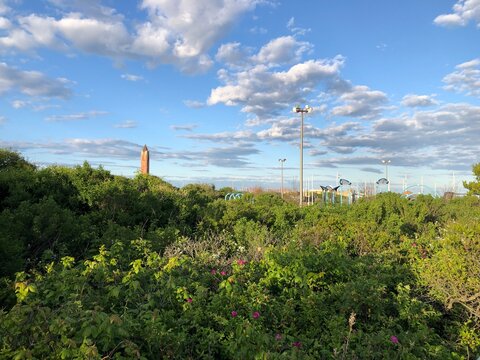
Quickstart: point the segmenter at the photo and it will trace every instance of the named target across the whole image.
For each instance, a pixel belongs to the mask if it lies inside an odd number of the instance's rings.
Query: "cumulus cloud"
[[[436,105],[439,103],[434,99],[434,95],[425,95],[407,94],[407,95],[403,97],[401,104],[404,106],[409,107],[424,107]]]
[[[260,1],[256,0],[209,0],[205,1],[187,0],[143,0],[140,7],[147,10],[151,20],[142,26],[149,26],[154,33],[159,32],[160,38],[166,30],[169,35],[174,37],[174,47],[173,52],[181,57],[190,57],[205,53],[220,37],[224,35],[239,16],[248,11],[253,10]]]
[[[271,40],[252,55],[253,49],[244,47],[239,43],[228,43],[221,46],[216,55],[217,61],[221,62],[227,67],[217,72],[218,79],[224,84],[211,90],[207,105],[223,104],[227,106],[240,106],[242,112],[255,115],[247,120],[247,126],[255,126],[267,123],[269,118],[277,116],[284,110],[291,108],[292,104],[306,102],[309,96],[321,90],[326,96],[318,101],[323,102],[315,108],[326,115],[329,111],[326,102],[334,102],[335,105],[328,115],[337,116],[355,117],[368,120],[378,117],[385,108],[388,101],[387,95],[381,91],[373,90],[366,86],[356,86],[339,75],[345,60],[341,55],[330,59],[318,59],[302,60],[313,48],[312,44],[298,40],[293,36],[283,36]],[[288,26],[293,26],[295,20],[291,19]]]
[[[309,60],[292,66],[284,71],[274,71],[266,65],[257,65],[248,69],[230,73],[226,70],[219,70],[218,78],[226,84],[213,89],[207,101],[208,105],[223,104],[230,106],[242,106],[242,112],[254,114],[259,117],[267,117],[289,107],[294,103],[300,101],[313,92],[314,89],[323,83],[325,84],[337,76],[343,63],[343,57],[338,57],[331,59]]]
[[[455,67],[455,71],[447,75],[442,79],[445,84],[444,89],[461,93],[465,93],[471,96],[480,96],[480,57],[467,62],[460,64]]]
[[[232,42],[230,43],[222,44],[219,48],[215,57],[217,61],[222,63],[229,67],[244,67],[250,63],[250,57],[252,49],[241,45],[239,42]]]
[[[257,54],[253,57],[253,61],[262,64],[273,66],[292,63],[300,61],[303,54],[311,50],[313,46],[308,42],[303,42],[299,41],[292,36],[283,36],[272,40],[262,47]]]
[[[234,42],[223,44],[219,48],[215,57],[217,61],[222,63],[228,67],[235,69],[251,67],[260,64],[269,67],[274,67],[282,65],[290,65],[301,60],[302,56],[312,50],[313,45],[308,42],[299,41],[292,36],[283,36],[271,40],[266,44],[260,48],[256,54],[252,55],[254,49],[242,45],[238,42]]]
[[[456,4],[453,7],[453,12],[449,14],[443,14],[438,16],[434,19],[434,23],[441,26],[464,26],[471,22],[475,22],[479,28],[480,26],[480,0],[457,0]]]
[[[379,116],[388,101],[387,95],[384,92],[376,90],[372,90],[366,86],[361,85],[359,86],[353,86],[339,97],[339,101],[343,104],[333,108],[331,111],[331,115],[336,116],[354,117],[362,119],[372,119]]]
[[[441,168],[446,168],[453,166],[467,168],[476,161],[476,149],[480,132],[480,107],[468,104],[449,104],[427,111],[417,111],[411,115],[406,115],[396,118],[385,118],[376,120],[370,125],[368,124],[338,136],[326,137],[320,144],[325,147],[343,145],[341,146],[356,148],[359,153],[365,152],[373,155],[364,157],[360,156],[349,158],[323,159],[322,161],[337,163],[360,164],[367,165],[375,163],[381,155],[388,155],[396,165],[413,166],[425,166]]]
[[[67,86],[69,84],[68,80],[61,78],[53,79],[48,77],[42,73],[37,71],[23,71],[13,67],[8,66],[6,63],[0,63],[0,95],[12,91],[18,91],[26,95],[33,96],[38,96],[67,99],[73,94]]]
[[[174,64],[187,73],[206,70],[213,64],[207,53],[209,50],[230,28],[243,14],[254,9],[263,0],[207,0],[203,1],[189,0],[142,0],[139,8],[147,14],[145,21],[130,25],[124,16],[114,9],[103,6],[97,1],[76,1],[51,0],[49,1],[60,9],[60,16],[55,17],[38,14],[18,17],[5,36],[0,36],[0,48],[22,51],[30,51],[37,48],[46,47],[65,51],[74,49],[84,52],[106,56],[116,59],[140,59],[153,66],[163,63]]]
[[[10,28],[12,24],[11,23],[7,18],[3,17],[0,16],[0,30],[5,30]]]
[[[109,113],[104,111],[91,110],[93,111],[84,112],[73,114],[55,115],[49,116],[45,119],[50,122],[63,122],[74,121],[85,120],[96,117],[106,115]]]
[[[0,0],[0,15],[5,14],[10,11],[10,9],[7,5],[5,0]]]
[[[209,141],[216,143],[249,143],[251,144],[259,142],[287,142],[298,147],[300,136],[300,128],[298,118],[293,117],[291,118],[286,118],[271,122],[266,129],[256,131],[248,130],[240,130],[232,132],[225,132],[209,134],[192,134],[184,135],[183,137],[196,140]],[[305,143],[317,139],[325,139],[345,135],[352,131],[360,129],[360,124],[355,122],[348,122],[341,124],[333,124],[326,128],[319,128],[308,122],[308,117],[304,125],[304,135]],[[319,154],[317,151],[315,154]]]
[[[441,169],[467,169],[478,160],[477,148],[480,135],[480,106],[461,103],[453,103],[434,107],[433,109],[423,110],[416,109],[413,113],[394,117],[382,118],[366,122],[357,122],[331,123],[322,128],[307,119],[304,130],[305,143],[311,147],[309,155],[317,158],[315,165],[333,167],[348,165],[370,167],[379,165],[379,159],[389,157],[393,166],[426,167]],[[246,130],[208,134],[189,134],[183,136],[190,139],[229,144],[247,144],[252,145],[262,143],[287,143],[298,147],[300,133],[298,118],[293,117],[270,122],[267,128],[256,131]]]

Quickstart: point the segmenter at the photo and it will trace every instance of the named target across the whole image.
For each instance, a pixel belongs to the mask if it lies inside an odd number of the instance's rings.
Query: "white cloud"
[[[83,52],[97,54],[110,57],[116,60],[123,59],[140,59],[153,66],[163,63],[174,64],[187,73],[207,70],[213,63],[207,54],[209,50],[220,38],[224,36],[241,15],[254,9],[263,0],[142,0],[139,9],[147,11],[147,19],[135,25],[133,31],[123,15],[119,14],[113,9],[101,5],[97,1],[84,2],[76,0],[72,2],[60,0],[50,0],[54,5],[67,12],[61,11],[61,16],[57,18],[34,14],[17,18],[17,24],[9,30],[5,36],[0,37],[0,48],[29,51],[42,47],[46,47],[65,51],[75,49]]]
[[[180,57],[188,57],[197,56],[204,53],[219,39],[242,14],[248,11],[253,10],[260,1],[256,0],[207,0],[203,1],[191,0],[143,0],[140,7],[147,10],[150,16],[151,21],[148,23],[153,30],[166,30],[170,35],[174,37],[173,52]]]
[[[7,118],[4,116],[0,116],[0,126],[6,123],[7,122]]]
[[[215,59],[219,62],[221,62],[230,67],[241,67],[249,64],[251,49],[247,48],[243,46],[238,42],[233,42],[231,43],[222,44],[218,50]]]
[[[4,0],[0,0],[0,15],[5,14],[10,11],[10,8],[6,5],[6,1]]]
[[[312,30],[295,26],[295,18],[293,17],[291,17],[287,23],[287,27],[290,31],[296,35],[304,35]]]
[[[196,71],[204,71],[212,65],[212,61],[206,54],[215,42],[225,35],[231,27],[243,13],[253,10],[262,0],[207,0],[203,1],[189,0],[142,0],[141,8],[147,10],[149,15],[149,20],[139,26],[132,47],[134,53],[149,57],[154,64],[158,58],[163,62],[176,64],[183,70],[187,72]]]
[[[53,142],[29,142],[7,141],[0,140],[0,147],[16,149],[20,151],[35,150],[42,150],[47,151],[54,155],[62,156],[69,155],[90,159],[95,158],[126,160],[139,160],[141,150],[143,145],[120,139],[94,139],[74,138]],[[235,144],[222,147],[214,147],[196,151],[174,151],[170,152],[161,150],[157,147],[149,145],[150,154],[152,159],[178,160],[189,166],[206,166],[211,165],[220,167],[233,168],[246,167],[251,164],[248,158],[251,155],[259,154],[261,152],[249,144]]]
[[[3,17],[0,16],[0,30],[4,30],[9,29],[12,25],[10,21],[7,18]]]
[[[471,22],[475,22],[480,28],[480,0],[457,0],[456,4],[453,7],[453,13],[447,14],[443,14],[438,16],[434,19],[434,23],[441,26],[464,26]]]
[[[480,96],[480,57],[467,62],[457,65],[455,71],[447,75],[442,79],[445,84],[444,89],[461,93],[465,93],[471,96]]]
[[[121,77],[123,79],[129,81],[135,82],[144,80],[145,79],[141,76],[130,74],[126,73],[128,74],[122,74]]]
[[[217,143],[254,143],[267,141],[270,142],[288,142],[298,147],[300,136],[300,131],[299,122],[297,117],[290,117],[271,122],[268,128],[256,132],[249,130],[241,130],[233,132],[225,132],[210,134],[194,134],[184,135],[183,137],[196,140],[209,141]],[[361,129],[359,123],[353,122],[347,122],[339,125],[335,124],[323,129],[316,127],[308,121],[307,116],[304,126],[304,135],[305,141],[310,141],[316,139],[324,139],[346,135],[351,132]]]
[[[12,107],[16,109],[19,109],[24,108],[30,105],[30,102],[22,100],[15,100],[11,102]]]
[[[45,119],[50,122],[66,122],[71,121],[86,120],[92,118],[98,117],[99,116],[103,116],[108,114],[108,112],[102,111],[92,110],[92,111],[73,114],[55,115],[49,116]]]
[[[365,165],[378,163],[378,158],[387,154],[395,164],[415,167],[424,166],[435,168],[469,168],[471,164],[477,161],[477,146],[480,133],[480,107],[467,104],[447,104],[431,110],[415,112],[411,115],[404,115],[398,118],[385,118],[374,121],[371,126],[369,124],[354,128],[340,135],[326,137],[321,143],[322,147],[333,147],[339,145],[355,148],[357,152],[371,154],[367,156],[359,156],[350,158],[322,159],[322,163],[345,164],[361,164]]]
[[[300,61],[302,55],[312,49],[312,45],[307,42],[301,42],[290,36],[283,36],[272,40],[261,48],[257,55],[253,56],[253,60],[258,63],[272,66],[292,63]]]
[[[310,60],[295,65],[284,71],[273,71],[264,65],[258,65],[246,70],[230,73],[225,70],[221,70],[218,75],[225,84],[212,90],[207,102],[210,106],[222,103],[228,106],[242,105],[242,112],[250,113],[263,117],[274,114],[283,109],[289,108],[293,104],[300,101],[322,83],[326,83],[337,76],[343,63],[343,57],[337,57],[333,59]]]
[[[72,93],[68,87],[67,89],[68,80],[61,78],[53,79],[48,77],[42,73],[35,71],[23,71],[13,67],[11,67],[4,63],[0,63],[0,95],[7,92],[14,91],[18,91],[26,95],[33,96],[37,96],[61,98],[65,99],[70,97]]]
[[[411,107],[423,107],[436,105],[439,103],[434,99],[434,95],[424,95],[408,94],[403,97],[401,104],[404,106]]]
[[[350,90],[345,92],[339,97],[339,101],[343,102],[342,105],[334,107],[331,112],[331,115],[336,116],[342,116],[355,117],[363,119],[371,119],[379,116],[385,105],[389,100],[384,92],[376,90],[372,90],[366,86],[361,85],[359,86],[352,86]]]
[[[46,99],[39,98],[41,99],[29,100],[21,100],[19,99],[11,101],[11,106],[15,109],[30,108],[34,110],[35,111],[41,111],[52,108],[57,108],[60,106],[58,105],[45,102],[43,101]]]
[[[123,160],[138,159],[143,145],[136,144],[128,141],[115,139],[86,139],[74,138],[72,139],[66,139],[60,142],[32,142],[4,141],[0,140],[0,147],[12,148],[21,151],[36,149],[37,150],[44,150],[56,155],[64,156],[65,155],[74,155],[91,158],[114,158]]]
[[[132,128],[136,128],[138,124],[137,123],[136,121],[131,120],[127,120],[123,122],[118,124],[115,124],[114,127],[117,128],[127,129]]]
[[[252,55],[253,49],[242,45],[238,42],[222,44],[218,50],[215,59],[233,69],[246,69],[258,65],[264,65],[270,68],[282,65],[290,65],[296,62],[299,62],[304,54],[309,52],[313,49],[313,45],[308,42],[299,41],[292,36],[283,36],[270,40],[268,43],[261,47],[257,54]]]
[[[313,120],[306,119],[304,130],[305,143],[311,146],[310,156],[318,157],[317,166],[358,165],[362,166],[379,165],[379,159],[386,156],[391,159],[395,166],[426,167],[442,169],[469,169],[472,163],[478,162],[478,139],[480,135],[480,106],[459,103],[442,105],[429,110],[416,110],[411,114],[406,113],[398,117],[383,118],[369,122],[352,122],[327,124],[323,129],[315,126]],[[210,141],[214,143],[237,144],[253,144],[269,142],[285,142],[298,147],[300,130],[297,118],[292,117],[270,122],[268,128],[257,131],[245,130],[207,134],[190,134],[182,136],[194,140]]]

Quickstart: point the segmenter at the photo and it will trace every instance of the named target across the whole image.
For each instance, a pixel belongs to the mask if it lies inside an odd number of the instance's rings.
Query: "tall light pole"
[[[278,159],[278,160],[281,164],[281,194],[282,200],[284,197],[284,185],[283,176],[284,162],[287,160],[284,158],[282,159]]]
[[[385,178],[387,179],[388,183],[387,188],[388,186],[388,191],[390,191],[390,182],[388,176],[388,164],[392,163],[391,162],[391,160],[382,160],[382,163],[385,164]]]
[[[303,108],[302,108],[298,105],[293,108],[293,112],[302,114],[301,115],[301,121],[300,144],[300,170],[299,193],[300,191],[299,198],[299,205],[302,206],[303,204],[303,141],[304,131],[303,133],[304,125],[304,113],[310,113],[314,110],[308,105],[307,105]]]

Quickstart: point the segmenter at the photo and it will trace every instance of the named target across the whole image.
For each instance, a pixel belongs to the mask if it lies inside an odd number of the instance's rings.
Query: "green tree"
[[[29,169],[34,169],[35,167],[34,165],[28,162],[17,152],[5,149],[0,149],[0,171],[13,168],[20,169],[18,168]]]
[[[476,179],[475,181],[469,182],[464,181],[463,184],[465,188],[469,190],[469,194],[474,194],[479,195],[480,193],[480,162],[472,166],[473,173]]]

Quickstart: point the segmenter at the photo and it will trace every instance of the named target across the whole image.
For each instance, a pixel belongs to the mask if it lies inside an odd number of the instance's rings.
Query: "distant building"
[[[144,146],[141,153],[141,168],[140,170],[142,174],[149,174],[149,151],[146,145],[144,145]]]

